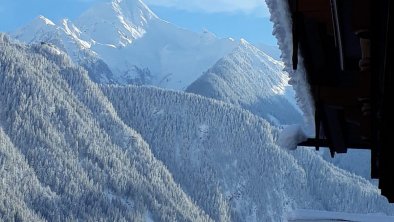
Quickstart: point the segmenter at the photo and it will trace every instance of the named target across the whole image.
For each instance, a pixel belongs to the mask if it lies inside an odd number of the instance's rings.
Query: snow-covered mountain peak
[[[240,40],[240,45],[242,45],[246,46],[250,44],[246,39],[242,38]]]
[[[55,26],[55,23],[49,19],[42,15],[40,15],[36,17],[25,27],[33,28],[37,28],[36,29],[48,26],[51,27],[51,26]]]
[[[38,43],[42,42],[51,43],[67,53],[74,61],[89,70],[90,77],[95,81],[102,83],[135,84],[151,84],[162,87],[183,90],[200,76],[217,61],[232,51],[239,43],[229,39],[220,39],[210,32],[196,33],[178,27],[159,18],[140,0],[113,0],[106,2],[98,3],[86,11],[76,19],[72,21],[65,19],[55,24],[44,17],[40,17],[23,28],[12,33],[13,37],[25,43]],[[100,70],[106,70],[103,74]]]
[[[284,66],[281,62],[277,61],[243,39],[240,39],[238,45],[232,52],[221,59],[198,79],[189,86],[186,91],[197,94],[216,99],[242,107],[264,118],[269,119],[276,123],[278,121],[283,124],[293,124],[301,121],[301,117],[294,99],[294,93],[288,83],[289,78],[283,70]]]
[[[55,25],[51,20],[47,18],[42,15],[40,15],[35,19],[40,22],[40,21],[45,23],[46,25],[55,26]]]
[[[12,36],[23,42],[30,43],[35,42],[44,41],[49,38],[47,37],[49,36],[53,36],[53,35],[56,31],[57,26],[49,19],[41,15],[35,18],[27,25],[15,31]]]
[[[76,23],[82,32],[88,35],[97,42],[103,44],[109,44],[123,47],[130,44],[135,40],[141,38],[146,33],[146,29],[150,21],[158,18],[144,3],[139,0],[114,0],[111,2],[101,3],[96,5],[89,9],[77,19]]]
[[[270,61],[268,62],[272,63],[276,65],[273,67],[280,68],[279,72],[281,72],[284,67],[282,62],[279,61],[274,59],[269,55],[255,46],[250,43],[246,40],[242,38],[240,40],[239,48],[238,46],[238,51],[243,51],[243,53],[247,52],[249,54],[253,53],[251,54],[258,55],[259,59]]]
[[[284,67],[282,62],[276,60],[250,43],[244,39],[240,39],[240,42],[237,48],[228,56],[224,57],[225,60],[229,60],[233,62],[240,62],[243,64],[251,64],[251,69],[255,68],[256,69],[266,69],[272,71],[268,73],[281,77],[279,82],[283,82],[283,84],[287,84],[287,78],[288,80],[287,74],[282,71]]]
[[[26,28],[33,30],[31,31],[35,30],[46,29],[51,29],[55,27],[55,23],[49,19],[42,15],[38,15],[40,16],[35,17],[28,25],[21,29],[28,29]]]
[[[132,13],[138,12],[138,14],[143,15],[144,15],[145,19],[159,18],[158,17],[153,11],[152,12],[149,8],[145,3],[140,0],[113,0],[112,3],[112,5],[120,8],[124,10],[123,12],[134,12]]]

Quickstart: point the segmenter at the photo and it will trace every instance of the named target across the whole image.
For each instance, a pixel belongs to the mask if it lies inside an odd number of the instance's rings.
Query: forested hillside
[[[278,130],[266,121],[244,110],[226,103],[191,94],[168,91],[156,88],[130,86],[126,87],[114,86],[103,86],[103,91],[111,101],[118,114],[126,124],[139,132],[150,145],[154,155],[164,163],[173,174],[175,180],[181,187],[206,212],[215,220],[250,221],[282,221],[290,209],[318,209],[332,211],[361,212],[363,213],[380,211],[392,214],[394,210],[380,194],[377,188],[364,179],[340,169],[325,161],[312,150],[285,151],[274,144]]]
[[[275,142],[279,130],[266,121],[247,111],[226,103],[196,95],[148,87],[126,86],[100,86],[90,80],[86,71],[72,63],[68,56],[57,48],[49,44],[23,45],[14,43],[4,35],[0,35],[0,220],[39,221],[260,221],[285,221],[287,213],[294,209],[313,209],[364,213],[373,212],[394,213],[393,209],[380,194],[377,188],[364,179],[339,169],[308,150],[289,152],[278,147]]]
[[[85,70],[72,64],[69,58],[57,49],[48,45],[39,45],[25,46],[11,43],[2,33],[0,39],[0,196],[0,220],[8,220],[36,221],[40,219],[51,221],[81,220],[86,221],[144,221],[148,216],[157,221],[208,221],[209,219],[177,185],[164,165],[153,156],[147,143],[132,129],[126,126],[117,116],[112,106],[97,86],[90,81]]]
[[[209,69],[198,79],[189,86],[186,91],[223,101],[245,109],[267,120],[276,125],[302,123],[302,118],[301,112],[296,104],[292,87],[288,83],[289,78],[287,73],[282,71],[284,67],[282,63],[272,58],[249,43],[245,40],[242,40],[239,46],[230,53],[218,61],[214,66]]]

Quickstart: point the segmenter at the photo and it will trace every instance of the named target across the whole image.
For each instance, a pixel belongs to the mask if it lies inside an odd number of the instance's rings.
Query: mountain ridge
[[[117,47],[124,47],[130,44],[135,40],[142,37],[146,33],[146,28],[152,20],[159,20],[158,16],[151,11],[142,1],[136,0],[114,0],[110,2],[106,2],[97,4],[80,15],[76,20],[76,25],[80,27],[82,31],[95,41],[104,44],[111,44]],[[110,35],[112,34],[116,34],[115,38]],[[114,39],[105,39],[110,36]],[[110,22],[109,24],[102,24]],[[94,33],[98,31],[98,34]]]
[[[257,115],[271,121],[274,125],[299,124],[302,122],[301,112],[294,100],[294,92],[288,82],[289,78],[283,70],[284,66],[281,62],[277,61],[249,43],[245,40],[241,40],[240,45],[229,54],[225,56],[209,69],[198,79],[189,86],[186,91],[223,101],[248,110]]]
[[[230,52],[238,43],[228,39],[219,39],[206,33],[195,33],[173,25],[157,17],[141,0],[113,0],[110,2],[97,4],[83,13],[74,23],[69,20],[62,20],[61,24],[56,24],[45,17],[41,18],[41,24],[32,23],[14,32],[12,36],[26,43],[49,42],[67,52],[76,63],[84,65],[85,61],[98,61],[100,67],[104,62],[108,68],[106,72],[99,74],[90,73],[91,78],[98,83],[137,84],[150,84],[172,89],[184,90],[188,85],[202,74],[205,70],[219,59]],[[89,63],[92,70],[100,70],[92,65],[96,63]]]

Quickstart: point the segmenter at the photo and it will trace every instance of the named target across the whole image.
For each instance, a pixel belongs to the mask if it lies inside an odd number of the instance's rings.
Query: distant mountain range
[[[207,31],[196,33],[183,29],[162,20],[156,15],[140,0],[113,0],[112,2],[100,3],[83,13],[75,22],[65,19],[57,25],[43,16],[38,17],[28,25],[14,32],[12,36],[25,43],[51,44],[66,52],[74,62],[79,64],[87,70],[91,79],[97,83],[151,85],[171,89],[184,90],[231,103],[249,110],[256,114],[268,119],[273,123],[280,124],[300,123],[302,119],[294,99],[294,92],[287,82],[289,79],[283,71],[283,65],[279,62],[244,40],[237,42],[231,39],[219,39]],[[260,47],[265,49],[272,55],[278,58],[279,50],[262,44]]]
[[[147,84],[174,89],[184,89],[218,60],[233,50],[239,44],[231,39],[218,39],[210,32],[196,33],[178,27],[158,18],[144,3],[138,0],[113,0],[112,2],[100,3],[85,12],[74,22],[67,19],[62,20],[58,25],[43,16],[38,17],[28,25],[12,33],[12,36],[26,43],[50,43],[65,51],[71,57],[73,61],[83,66],[89,71],[91,79],[99,83],[138,84]]]

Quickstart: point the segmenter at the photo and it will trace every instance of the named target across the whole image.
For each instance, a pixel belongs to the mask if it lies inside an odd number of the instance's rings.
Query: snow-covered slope
[[[130,44],[135,40],[141,38],[146,33],[146,29],[152,21],[159,20],[157,16],[142,2],[139,0],[114,0],[111,2],[107,2],[96,5],[86,11],[77,19],[76,24],[84,34],[88,35],[93,40],[102,44],[110,44],[116,47],[126,46]]]
[[[165,166],[153,156],[148,145],[139,134],[125,125],[117,115],[111,104],[96,85],[89,80],[86,71],[74,65],[63,52],[49,45],[37,45],[27,46],[10,43],[7,37],[0,33],[0,221],[143,221],[148,215],[156,221],[206,221],[210,220],[178,186]]]
[[[220,60],[202,76],[188,87],[186,91],[227,102],[246,109],[276,124],[293,124],[302,122],[301,112],[296,104],[294,96],[294,91],[288,83],[289,78],[287,73],[283,72],[283,64],[277,61],[244,40],[241,40],[240,45],[228,55]]]
[[[281,57],[281,52],[278,46],[274,45],[269,45],[262,43],[256,43],[255,46],[262,51],[270,56],[276,60],[281,60],[280,55]]]
[[[285,221],[287,212],[297,208],[364,213],[380,212],[394,214],[393,209],[374,186],[364,179],[336,168],[308,150],[302,150],[290,153],[276,146],[274,142],[278,131],[267,122],[248,112],[225,103],[195,95],[143,87],[98,86],[89,80],[85,71],[71,62],[63,52],[49,44],[28,46],[13,44],[0,33],[0,176],[1,180],[0,193],[0,204],[1,220],[50,221],[78,220],[141,221],[148,219],[161,221]]]
[[[94,52],[90,49],[91,43],[83,40],[81,31],[70,21],[66,19],[61,21],[61,25],[57,26],[51,21],[43,16],[39,16],[26,26],[16,31],[12,35],[18,40],[25,43],[48,44],[53,45],[65,52],[71,57],[73,61],[79,64],[88,70],[89,76],[94,82],[109,83],[114,82],[112,72],[104,61]]]
[[[112,102],[118,114],[127,125],[137,130],[147,141],[156,157],[162,161],[174,175],[174,179],[189,196],[207,213],[216,221],[285,221],[286,212],[292,209],[314,209],[363,213],[374,212],[394,213],[393,209],[384,197],[380,196],[377,188],[364,179],[339,169],[325,161],[311,150],[286,151],[275,145],[277,130],[266,121],[242,109],[237,108],[229,104],[196,95],[145,87],[130,86],[126,87],[116,86],[103,86],[103,91]]]
[[[13,33],[14,37],[24,42],[50,42],[68,53],[74,61],[84,66],[85,61],[103,61],[109,68],[110,72],[95,74],[101,68],[92,68],[91,77],[94,81],[102,83],[116,83],[125,84],[129,83],[150,84],[173,89],[184,89],[217,61],[236,47],[237,43],[229,39],[219,39],[210,32],[196,33],[180,28],[160,19],[140,0],[112,0],[111,2],[99,3],[84,13],[73,23],[65,18],[58,26],[43,16],[38,17],[35,21]]]

